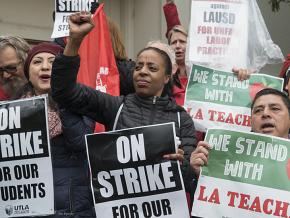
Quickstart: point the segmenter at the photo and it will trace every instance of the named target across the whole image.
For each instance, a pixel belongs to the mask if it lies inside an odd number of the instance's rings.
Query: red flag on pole
[[[115,96],[119,96],[119,75],[111,42],[106,16],[103,10],[104,4],[101,4],[94,13],[93,18],[95,25],[94,29],[87,35],[83,41],[79,50],[79,54],[81,59],[80,66],[78,74],[78,82],[89,86],[95,89]],[[99,131],[105,128],[98,130]]]

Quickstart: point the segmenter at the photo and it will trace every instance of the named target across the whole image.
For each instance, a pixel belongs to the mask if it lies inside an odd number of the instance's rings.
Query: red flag
[[[95,25],[94,29],[87,35],[83,41],[79,50],[79,54],[81,59],[79,72],[78,73],[78,82],[82,83],[100,91],[105,92],[112,95],[117,96],[119,95],[119,75],[111,42],[110,35],[107,23],[106,16],[103,10],[104,4],[101,4],[95,12],[93,18]]]

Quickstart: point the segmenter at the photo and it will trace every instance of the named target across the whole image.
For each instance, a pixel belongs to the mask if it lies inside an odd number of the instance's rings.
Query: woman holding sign
[[[170,88],[170,84],[172,65],[169,56],[163,51],[159,49],[150,47],[141,50],[137,56],[136,65],[133,75],[135,93],[124,96],[115,97],[76,83],[77,74],[79,69],[80,59],[78,55],[78,50],[82,41],[87,34],[94,28],[94,24],[90,15],[83,13],[75,13],[70,18],[70,36],[63,55],[57,56],[53,65],[52,82],[52,94],[54,99],[62,106],[82,115],[86,115],[105,125],[107,130],[121,129],[156,124],[171,122],[175,122],[176,133],[182,142],[176,154],[169,154],[164,156],[165,158],[182,160],[184,155],[184,160],[182,166],[182,171],[186,188],[190,183],[192,179],[191,170],[189,166],[189,158],[191,153],[195,147],[195,128],[192,120],[185,110],[168,97],[167,92]]]
[[[69,217],[95,217],[94,212],[91,192],[89,188],[88,171],[88,166],[86,163],[85,142],[84,135],[92,132],[94,123],[89,119],[70,113],[64,109],[59,109],[57,105],[52,99],[50,93],[51,88],[50,83],[52,64],[57,54],[62,52],[63,48],[51,43],[42,43],[35,46],[28,52],[28,56],[25,62],[24,68],[25,76],[29,82],[19,91],[18,98],[26,98],[46,94],[48,94],[48,123],[52,156],[55,208],[55,215],[49,216],[54,218]]]

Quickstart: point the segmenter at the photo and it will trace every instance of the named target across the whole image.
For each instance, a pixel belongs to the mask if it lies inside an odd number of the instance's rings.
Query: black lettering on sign
[[[143,202],[142,205],[142,211],[145,218],[156,217],[163,217],[167,215],[171,215],[172,214],[172,210],[171,208],[169,199],[162,199],[160,200],[153,201],[147,202]]]
[[[3,167],[1,168],[0,169],[0,182],[5,181],[9,181],[11,180],[11,176],[10,169],[9,167]]]
[[[25,164],[23,165],[18,165],[14,166],[14,175],[17,180],[25,179],[38,178],[39,176],[38,172],[38,168],[37,164]]]
[[[71,12],[86,11],[90,11],[91,7],[91,3],[95,1],[96,0],[58,0],[56,3],[56,8],[57,12]]]
[[[114,218],[139,218],[138,208],[136,204],[129,204],[128,206],[126,205],[122,205],[118,207],[119,206],[112,207],[112,213]]]
[[[13,186],[8,186],[0,187],[0,200],[5,201],[17,200],[26,199],[30,199],[41,198],[45,197],[45,184],[43,183],[34,183],[30,184],[25,184]]]

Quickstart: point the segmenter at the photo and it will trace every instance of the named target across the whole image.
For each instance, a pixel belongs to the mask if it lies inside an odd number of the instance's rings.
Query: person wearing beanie
[[[86,117],[73,114],[66,110],[59,108],[57,104],[53,101],[50,93],[51,87],[50,81],[53,63],[56,55],[62,53],[63,48],[53,43],[44,42],[34,46],[28,53],[24,66],[24,73],[28,82],[17,94],[17,98],[27,98],[35,96],[48,94],[48,124],[51,149],[53,173],[55,209],[55,214],[47,217],[56,218],[72,217],[70,218],[85,217],[90,218],[95,216],[92,195],[90,188],[88,169],[85,146],[85,134],[93,133],[94,122]]]
[[[28,81],[29,81],[29,69],[31,62],[33,58],[37,59],[41,59],[43,60],[46,58],[42,57],[45,53],[49,56],[48,59],[53,61],[55,56],[63,51],[63,48],[53,43],[45,42],[44,42],[32,47],[29,51],[26,58],[24,66],[24,73]],[[35,57],[37,55],[40,57]],[[41,54],[42,53],[44,54]]]

